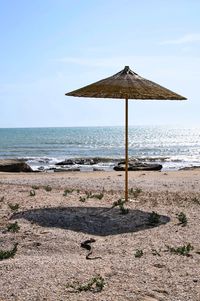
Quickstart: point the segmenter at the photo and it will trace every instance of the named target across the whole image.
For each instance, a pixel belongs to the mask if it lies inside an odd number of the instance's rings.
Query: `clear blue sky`
[[[111,75],[121,70],[126,65],[144,77],[154,81],[188,98],[188,101],[181,102],[159,101],[130,101],[129,112],[129,124],[172,124],[200,126],[200,8],[199,0],[96,0],[36,0],[32,1],[22,0],[0,0],[0,94],[1,110],[0,127],[80,126],[95,125],[124,125],[124,102],[120,100],[102,100],[66,97],[65,93]]]

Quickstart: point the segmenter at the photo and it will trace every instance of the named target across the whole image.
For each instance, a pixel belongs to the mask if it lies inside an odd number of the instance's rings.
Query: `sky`
[[[117,73],[127,65],[138,74],[188,98],[188,101],[129,101],[129,125],[165,125],[200,126],[200,99],[199,95],[200,75],[200,0],[63,0],[36,0],[32,1],[22,0],[0,0],[0,98],[1,108],[0,127],[48,127],[89,126],[115,126],[124,124],[124,100],[93,99],[66,97],[65,93],[84,86]]]

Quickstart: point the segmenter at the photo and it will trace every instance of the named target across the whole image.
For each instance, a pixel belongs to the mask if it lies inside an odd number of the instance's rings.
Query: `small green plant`
[[[0,202],[3,202],[4,201],[4,197],[3,195],[0,199]]]
[[[30,190],[29,196],[30,195],[31,196],[35,196],[36,195],[35,190]]]
[[[45,191],[49,192],[52,191],[52,187],[49,185],[48,185],[44,187]]]
[[[85,191],[86,197],[87,198],[91,198],[92,194],[92,192],[91,191],[87,192],[89,191]]]
[[[101,200],[103,198],[104,194],[103,193],[97,194],[92,194],[92,192],[91,191],[87,192],[89,191],[85,191],[86,196],[87,200],[89,198],[95,198]]]
[[[98,194],[93,194],[92,193],[91,198],[95,198],[101,200],[104,196],[104,194],[102,193]]]
[[[16,203],[16,204],[9,203],[8,205],[11,210],[13,211],[17,211],[19,208],[19,204]]]
[[[119,208],[121,212],[121,214],[126,214],[130,211],[128,209],[124,207],[124,206],[126,202],[126,201],[122,199],[118,199],[120,200],[114,202],[112,206],[112,208],[119,206]]]
[[[189,244],[177,247],[177,248],[166,246],[168,251],[174,254],[185,256],[191,256],[190,251],[192,251],[194,248],[190,243]]]
[[[80,192],[80,190],[79,189],[76,190],[77,192],[78,195]]]
[[[196,197],[195,197],[191,199],[192,201],[193,202],[198,205],[200,205],[200,200]]]
[[[19,232],[20,226],[19,227],[17,220],[15,223],[11,223],[7,225],[7,231],[9,232],[13,232],[14,233]]]
[[[9,258],[13,258],[15,255],[17,251],[17,247],[18,243],[15,243],[14,247],[10,250],[0,250],[0,260],[8,259]]]
[[[35,190],[38,190],[40,187],[36,185],[32,185],[31,188]]]
[[[187,218],[185,214],[186,213],[181,212],[180,213],[176,215],[179,221],[179,225],[181,225],[183,227],[187,225]]]
[[[160,215],[153,211],[152,214],[151,212],[148,218],[148,225],[153,226],[155,226],[159,224],[160,220]]]
[[[136,189],[130,188],[129,191],[129,195],[134,196],[132,197],[137,198],[142,191],[142,189],[140,188],[134,188]]]
[[[138,258],[142,257],[144,253],[143,254],[143,250],[137,249],[134,255],[135,255],[136,258]]]
[[[67,196],[68,194],[73,192],[73,189],[65,189],[63,195],[63,196]]]
[[[103,289],[105,285],[105,281],[103,277],[99,275],[96,276],[92,278],[87,282],[82,284],[79,283],[75,284],[67,285],[67,288],[73,288],[75,292],[83,292],[90,291],[94,293],[101,292]]]
[[[152,254],[155,256],[161,256],[159,252],[155,249],[152,249]]]
[[[86,198],[81,196],[79,198],[80,203],[81,202],[85,202],[86,200]]]

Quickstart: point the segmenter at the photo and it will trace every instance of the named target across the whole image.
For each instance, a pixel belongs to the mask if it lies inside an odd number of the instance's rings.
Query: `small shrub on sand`
[[[12,232],[15,233],[19,231],[20,227],[18,224],[17,220],[15,223],[11,223],[7,225],[7,230],[8,232]]]
[[[102,193],[98,194],[92,194],[90,198],[95,198],[101,200],[104,196],[104,194]]]
[[[126,202],[126,201],[122,199],[118,199],[120,200],[114,202],[112,206],[112,208],[119,206],[119,208],[121,212],[121,214],[126,214],[130,211],[128,209],[124,207],[124,206]]]
[[[0,250],[0,260],[8,259],[9,258],[13,258],[15,255],[17,251],[17,247],[18,243],[17,242],[11,250],[5,250],[7,251],[3,250]]]
[[[130,195],[136,199],[142,191],[142,189],[140,188],[134,188],[136,189],[130,188],[129,191],[129,195]]]
[[[180,246],[176,248],[172,247],[166,246],[168,251],[174,254],[186,256],[191,256],[190,251],[191,251],[195,248],[190,244],[188,244],[186,245]]]
[[[0,197],[0,202],[3,202],[4,200],[4,196]]]
[[[38,190],[40,187],[36,185],[32,185],[31,188],[35,190]]]
[[[159,252],[160,251],[158,251],[155,249],[150,250],[152,251],[152,255],[157,256],[161,256]]]
[[[18,203],[14,204],[10,203],[8,205],[11,210],[13,211],[17,211],[19,208],[19,204]]]
[[[29,196],[30,195],[31,196],[35,196],[36,195],[35,190],[30,190]]]
[[[186,213],[181,212],[180,213],[176,215],[179,221],[179,225],[181,225],[183,227],[187,225],[187,218],[185,214]]]
[[[192,202],[198,205],[200,205],[200,200],[196,197],[194,197],[190,200],[192,200]]]
[[[143,250],[137,249],[134,255],[135,255],[136,258],[138,258],[142,257],[144,253],[143,254]]]
[[[67,288],[71,288],[75,291],[73,292],[83,292],[90,291],[94,293],[101,292],[103,289],[105,285],[105,281],[103,277],[99,275],[92,277],[88,282],[84,283],[83,284],[79,283],[68,285],[67,284]]]
[[[149,216],[148,219],[148,225],[153,226],[155,226],[159,224],[160,220],[160,215],[153,211]]]
[[[52,187],[49,185],[48,185],[44,187],[45,191],[49,192],[52,191]]]
[[[89,198],[95,198],[101,200],[104,196],[104,194],[102,192],[98,194],[92,194],[92,192],[91,191],[87,192],[89,191],[85,191],[86,196],[87,200]]]
[[[81,202],[85,202],[86,200],[86,198],[81,196],[79,198],[80,203]]]
[[[92,194],[92,192],[91,191],[87,192],[89,191],[85,191],[86,197],[87,198],[91,198]]]
[[[73,192],[73,189],[65,189],[63,195],[63,196],[67,196],[69,194]]]

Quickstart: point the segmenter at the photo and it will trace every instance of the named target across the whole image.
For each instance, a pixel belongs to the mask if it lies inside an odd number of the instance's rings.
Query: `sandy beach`
[[[200,240],[199,235],[200,213],[200,170],[196,170],[165,172],[129,172],[130,201],[126,206],[129,210],[128,214],[121,214],[121,210],[117,207],[112,208],[112,204],[123,197],[124,181],[124,172],[81,172],[37,173],[0,173],[0,250],[11,250],[17,242],[17,250],[14,256],[0,261],[0,301],[21,301],[25,300],[34,301],[46,300],[51,301],[78,300],[119,301],[127,300],[134,301],[200,301]],[[87,250],[81,247],[81,243],[91,238],[95,239],[92,250],[91,260],[86,259]],[[17,232],[13,232],[8,226],[16,222],[18,226]],[[152,212],[158,213],[158,219],[151,222]],[[102,285],[100,289],[93,279],[100,279]],[[185,220],[178,218],[179,213],[184,213]]]

